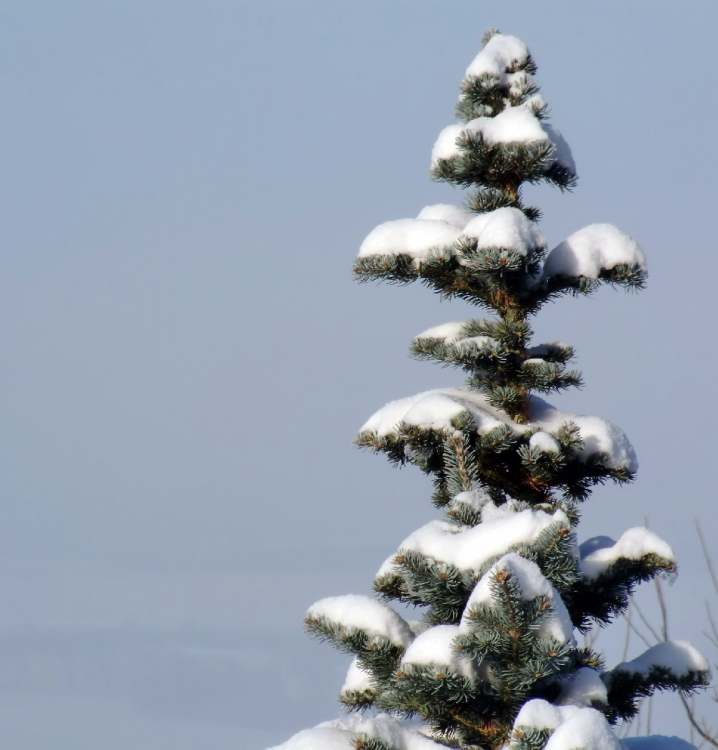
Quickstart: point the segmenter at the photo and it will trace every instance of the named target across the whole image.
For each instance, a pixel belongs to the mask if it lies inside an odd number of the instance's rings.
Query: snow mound
[[[268,749],[270,750],[356,750],[355,735],[350,732],[336,728],[325,726],[301,731],[282,744]]]
[[[578,427],[583,444],[582,457],[587,459],[595,455],[604,455],[608,467],[612,469],[624,469],[634,473],[638,467],[638,460],[632,445],[623,431],[609,421],[598,417],[579,415],[559,411],[541,398],[531,396],[529,404],[529,426],[534,425],[548,432],[555,432],[567,421],[572,422]]]
[[[453,322],[449,322],[432,327],[415,336],[415,340],[426,339],[437,339],[447,343],[452,343],[465,336],[464,332],[467,322],[465,321],[457,321]]]
[[[450,388],[427,391],[388,403],[372,415],[360,429],[360,434],[374,434],[380,438],[398,435],[403,426],[416,427],[424,430],[453,431],[452,420],[463,414],[467,414],[473,419],[476,432],[481,435],[503,425],[507,426],[517,434],[521,434],[538,429],[548,433],[555,433],[567,422],[571,422],[578,427],[583,444],[580,456],[585,460],[597,456],[603,457],[609,469],[623,469],[634,473],[638,467],[638,461],[634,450],[624,432],[607,420],[593,416],[583,416],[560,411],[538,397],[530,396],[528,405],[529,423],[517,424],[505,413],[491,406],[484,395],[475,390],[466,388]]]
[[[437,744],[417,731],[402,724],[386,714],[380,714],[374,717],[351,716],[323,723],[312,729],[302,731],[284,743],[268,750],[355,750],[357,737],[366,736],[380,741],[396,750],[445,750],[445,746]]]
[[[507,207],[479,214],[473,213],[461,207],[447,204],[435,204],[423,208],[416,219],[407,218],[384,222],[373,229],[362,242],[357,257],[408,255],[416,262],[450,258],[456,254],[455,242],[462,236],[476,240],[478,250],[494,248],[508,249],[525,256],[532,250],[545,247],[545,242],[540,230],[519,209]]]
[[[576,750],[576,748],[589,748],[593,750],[620,750],[621,745],[603,714],[595,709],[572,706],[557,706],[540,699],[533,699],[523,705],[514,723],[514,730],[531,728],[539,730],[547,730],[553,732],[543,750]]]
[[[525,507],[520,505],[519,502],[512,498],[510,498],[500,505],[496,505],[490,498],[482,507],[482,522],[488,522],[508,518],[526,509]]]
[[[541,453],[553,453],[555,454],[560,452],[560,447],[558,441],[551,435],[545,431],[539,430],[530,437],[529,442],[529,447]]]
[[[403,425],[436,430],[452,430],[452,420],[461,415],[467,413],[473,417],[478,431],[482,434],[510,421],[509,417],[490,406],[484,396],[478,392],[460,388],[454,389],[438,389],[424,392],[405,398],[390,402],[372,415],[360,429],[360,433],[375,433],[380,437],[385,437],[393,433],[397,433]]]
[[[365,735],[382,741],[396,750],[445,750],[445,746],[437,744],[414,729],[404,725],[387,714],[380,714],[374,717],[351,716],[329,722],[326,725],[359,735]]]
[[[696,746],[676,737],[652,735],[653,736],[637,737],[624,739],[622,743],[625,750],[696,750]]]
[[[461,229],[477,215],[475,213],[463,207],[452,204],[432,204],[424,207],[416,217],[420,220],[427,220],[442,221]]]
[[[509,207],[504,207],[492,211],[478,214],[466,224],[463,230],[463,236],[475,239],[479,250],[498,248],[511,250],[525,257],[532,251],[545,246],[545,240],[534,222],[530,221],[520,209]]]
[[[399,546],[399,550],[416,551],[426,555],[426,550],[440,551],[445,544],[450,545],[449,539],[453,535],[459,534],[462,530],[461,526],[444,520],[434,519],[410,534]],[[376,575],[377,580],[383,576],[397,571],[395,561],[396,553],[394,553],[382,564]]]
[[[374,637],[387,640],[396,646],[404,647],[410,643],[413,637],[409,626],[396,612],[386,605],[367,596],[359,595],[345,595],[325,598],[312,605],[306,613],[306,620],[324,619],[331,623],[343,628],[361,630]]]
[[[463,322],[451,322],[435,326],[424,331],[415,337],[415,342],[420,343],[435,340],[447,345],[452,345],[463,352],[473,348],[477,353],[481,350],[496,350],[497,342],[489,336],[483,335],[470,336],[465,333],[466,327],[471,321]]]
[[[405,668],[413,666],[431,666],[458,674],[473,680],[474,676],[474,670],[470,659],[464,656],[454,648],[453,641],[459,633],[459,627],[455,625],[438,625],[429,628],[415,638],[406,651],[401,661],[401,667]]]
[[[558,702],[563,705],[572,705],[590,707],[594,704],[608,704],[607,687],[596,670],[586,667],[582,667],[561,681],[561,691]]]
[[[667,641],[656,645],[650,648],[638,657],[630,661],[621,663],[614,668],[613,672],[631,673],[643,676],[648,676],[653,668],[661,668],[669,670],[672,674],[678,677],[687,676],[693,673],[710,673],[710,667],[704,656],[694,647],[690,643],[683,641]]]
[[[621,744],[601,712],[590,708],[579,708],[574,715],[567,717],[556,729],[545,746],[544,750],[574,750],[578,747],[591,748],[591,750],[620,750]]]
[[[620,559],[625,559],[637,561],[650,554],[655,555],[665,560],[675,563],[675,556],[670,546],[662,539],[644,527],[636,527],[626,530],[617,542],[608,537],[595,537],[588,540],[580,546],[580,567],[585,577],[592,580],[600,576]]]
[[[552,142],[549,134],[535,114],[528,107],[508,107],[494,117],[478,117],[466,123],[455,123],[444,128],[439,134],[432,149],[431,164],[432,168],[436,166],[440,160],[450,159],[458,155],[461,150],[456,140],[465,134],[481,135],[486,144],[506,144],[511,143],[529,145]]]
[[[447,509],[452,509],[462,505],[467,505],[475,511],[481,511],[487,504],[492,502],[491,497],[485,489],[481,488],[471,490],[462,492],[455,495],[447,505]]]
[[[465,571],[477,571],[491,559],[504,554],[514,546],[534,543],[543,531],[556,524],[565,528],[571,527],[564,511],[558,510],[551,514],[541,510],[526,509],[520,512],[499,514],[493,519],[488,519],[475,527],[461,527],[445,521],[433,520],[410,535],[399,545],[399,553],[409,551],[414,552]],[[378,575],[388,572],[385,562]]]
[[[408,255],[416,261],[425,261],[429,259],[451,257],[452,247],[460,233],[460,228],[443,220],[416,218],[418,219],[402,219],[385,222],[374,228],[361,244],[358,257],[389,255]]]
[[[557,276],[578,277],[598,279],[602,271],[608,271],[622,264],[637,266],[643,270],[647,269],[645,257],[639,245],[629,236],[611,224],[592,224],[581,229],[571,235],[552,250],[546,259],[544,267],[544,278]]]
[[[472,624],[469,614],[472,607],[483,605],[491,607],[494,601],[491,583],[498,572],[508,573],[518,584],[522,597],[526,601],[530,601],[540,596],[546,597],[551,604],[552,611],[542,622],[539,631],[541,636],[551,638],[560,643],[574,644],[573,625],[568,612],[560,596],[551,583],[545,578],[536,564],[515,553],[509,553],[496,562],[482,577],[476,585],[468,601],[459,627],[463,631],[471,630]],[[480,528],[491,524],[482,524]]]
[[[483,75],[489,75],[496,78],[499,85],[506,85],[510,83],[508,76],[511,75],[508,71],[517,69],[527,64],[529,56],[529,50],[523,41],[514,36],[495,33],[468,66],[465,73],[465,78],[479,77]]]
[[[369,673],[362,669],[356,656],[351,662],[341,689],[340,694],[359,692],[363,692],[373,690],[373,687]]]
[[[524,509],[524,505],[519,505],[514,499],[509,498],[500,506],[496,505],[487,491],[480,486],[472,490],[459,493],[448,502],[445,509],[449,517],[464,524],[464,528],[470,528],[478,524],[479,520],[483,522],[496,520]]]

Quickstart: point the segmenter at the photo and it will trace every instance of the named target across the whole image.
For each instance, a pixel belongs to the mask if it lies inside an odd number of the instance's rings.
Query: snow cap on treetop
[[[509,81],[510,71],[517,71],[529,61],[529,51],[527,45],[521,40],[514,36],[498,33],[492,34],[484,46],[468,66],[465,73],[465,78],[478,77],[486,75],[496,78],[499,84],[506,85]]]

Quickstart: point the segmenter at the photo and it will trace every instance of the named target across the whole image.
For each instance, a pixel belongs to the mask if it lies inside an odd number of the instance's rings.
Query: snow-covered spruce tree
[[[546,303],[567,295],[589,293],[603,282],[636,290],[646,282],[645,258],[636,242],[612,225],[596,224],[579,230],[548,252],[538,225],[539,209],[524,204],[522,185],[547,181],[563,190],[573,187],[577,175],[569,146],[547,121],[547,108],[533,77],[536,67],[523,41],[491,31],[463,79],[457,111],[462,122],[443,129],[432,150],[432,177],[470,189],[466,208],[442,204],[425,207],[415,219],[392,220],[375,228],[363,242],[355,268],[357,279],[423,283],[446,298],[458,297],[493,313],[491,318],[441,324],[418,335],[411,346],[415,356],[462,368],[467,376],[466,385],[425,392],[387,404],[362,426],[357,442],[400,464],[411,463],[433,478],[433,503],[446,514],[411,533],[380,568],[373,585],[380,598],[353,595],[323,599],[310,607],[305,620],[308,630],[354,656],[339,699],[354,715],[300,733],[280,747],[286,750],[426,750],[439,748],[537,750],[668,746],[662,739],[619,741],[611,726],[636,714],[639,701],[659,689],[692,691],[708,682],[708,663],[692,646],[683,642],[661,643],[631,661],[607,669],[598,653],[578,643],[575,636],[622,613],[636,584],[676,569],[671,547],[645,528],[629,528],[618,541],[598,537],[576,544],[579,508],[596,484],[632,481],[638,465],[634,451],[621,429],[600,418],[560,412],[537,395],[580,385],[581,374],[567,367],[573,348],[558,342],[532,344],[530,320]],[[421,608],[420,621],[408,622],[386,603],[392,600]],[[670,747],[687,747],[677,739]]]

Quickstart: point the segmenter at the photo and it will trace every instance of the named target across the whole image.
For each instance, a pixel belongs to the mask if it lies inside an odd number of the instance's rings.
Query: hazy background
[[[0,745],[15,750],[196,750],[260,749],[338,712],[336,695],[348,659],[302,634],[304,608],[321,595],[368,591],[377,566],[406,534],[432,517],[427,480],[352,447],[355,430],[374,409],[391,399],[460,380],[460,374],[408,359],[409,339],[427,326],[472,315],[463,303],[441,303],[424,289],[353,284],[350,267],[362,237],[379,221],[413,215],[426,203],[461,199],[460,193],[428,180],[429,151],[439,129],[451,121],[459,81],[489,25],[526,38],[555,122],[572,145],[582,179],[574,195],[532,189],[530,198],[546,210],[542,227],[551,245],[588,222],[612,221],[639,239],[650,258],[650,287],[638,296],[605,290],[590,299],[564,300],[536,320],[537,337],[574,342],[588,385],[559,399],[565,407],[609,417],[627,429],[642,460],[638,483],[626,489],[601,488],[586,507],[582,536],[618,533],[645,518],[674,545],[683,575],[670,590],[674,633],[710,650],[701,633],[709,587],[692,525],[698,515],[710,540],[718,538],[714,508],[715,426],[716,128],[715,3],[331,1],[293,2],[5,0],[0,7],[2,266],[0,285],[1,406],[0,421]],[[675,697],[654,706],[654,731],[687,733]],[[601,636],[610,663],[621,655],[623,625]]]

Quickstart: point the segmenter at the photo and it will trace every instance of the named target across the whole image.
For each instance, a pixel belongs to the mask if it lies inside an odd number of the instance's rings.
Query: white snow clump
[[[598,279],[602,271],[609,271],[619,265],[638,266],[641,270],[646,270],[646,260],[643,252],[635,240],[611,224],[601,223],[587,226],[575,232],[550,251],[545,261],[543,274],[545,278],[557,276],[580,277],[591,279]]]
[[[583,443],[581,455],[584,460],[597,455],[602,455],[609,469],[624,469],[634,473],[638,467],[638,462],[634,449],[623,431],[607,420],[593,416],[582,416],[558,410],[539,397],[530,396],[528,403],[529,423],[517,424],[505,413],[491,406],[484,395],[477,391],[465,388],[447,388],[428,391],[388,403],[372,415],[360,429],[360,434],[373,433],[380,438],[398,434],[403,426],[412,426],[427,430],[452,431],[452,420],[463,414],[471,416],[478,434],[485,434],[495,428],[505,425],[518,434],[537,429],[549,433],[556,433],[565,422],[572,422],[577,426]]]
[[[396,646],[406,647],[413,637],[408,624],[390,607],[370,597],[362,595],[344,595],[321,599],[312,605],[306,613],[306,619],[324,619],[348,630],[356,629],[365,632],[374,637],[387,640]]]
[[[595,537],[587,540],[579,547],[580,557],[580,568],[586,578],[594,579],[600,576],[620,559],[625,559],[638,561],[650,553],[675,564],[675,556],[669,544],[649,530],[643,527],[635,527],[625,531],[617,542],[608,537]]]
[[[545,530],[554,525],[566,528],[570,527],[568,519],[562,509],[550,514],[542,510],[527,509],[519,512],[497,513],[495,518],[489,518],[475,527],[463,527],[446,521],[436,520],[429,522],[408,536],[399,546],[398,551],[413,551],[442,563],[450,564],[463,571],[476,571],[493,558],[504,554],[512,547],[534,543]],[[378,571],[377,577],[390,572],[393,566],[393,558],[389,558]]]
[[[481,605],[491,606],[493,601],[492,582],[498,572],[508,573],[518,584],[523,599],[529,601],[541,596],[546,597],[552,608],[551,614],[544,618],[538,631],[541,637],[549,637],[560,643],[574,644],[573,625],[569,614],[560,596],[553,586],[545,577],[537,565],[515,553],[509,553],[496,562],[481,578],[470,595],[459,626],[462,631],[471,630],[472,624],[469,615],[473,607]]]
[[[613,672],[631,673],[645,676],[649,675],[653,668],[662,668],[668,670],[677,677],[686,676],[692,673],[710,673],[710,667],[704,656],[694,647],[690,643],[683,641],[666,641],[650,648],[638,657],[630,661],[621,663],[614,668]]]
[[[443,671],[449,671],[474,680],[474,670],[471,660],[455,649],[453,643],[455,638],[459,633],[459,626],[444,624],[428,628],[424,632],[417,636],[407,649],[401,660],[401,668],[416,666],[431,666],[436,667]]]
[[[530,251],[545,247],[545,241],[536,224],[528,219],[522,210],[511,207],[504,207],[492,211],[478,214],[463,228],[463,235],[475,239],[479,250],[484,249],[499,248],[511,250],[523,256],[527,255]]]

